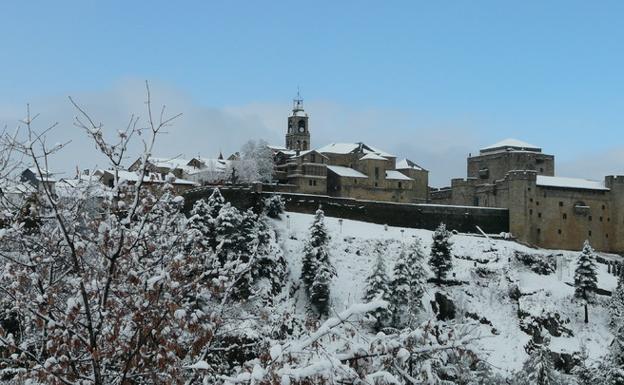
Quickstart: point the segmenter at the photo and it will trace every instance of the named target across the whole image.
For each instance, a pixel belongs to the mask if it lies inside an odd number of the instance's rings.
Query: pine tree
[[[364,298],[365,301],[370,302],[377,299],[382,299],[387,301],[392,305],[392,298],[390,290],[389,281],[386,271],[383,254],[381,250],[381,245],[378,245],[376,251],[376,261],[372,271],[366,281],[366,292]],[[379,330],[387,325],[392,318],[392,312],[387,308],[379,308],[371,313],[375,319],[375,328]],[[407,279],[405,279],[404,290],[408,292],[407,283]],[[404,270],[407,276],[407,269]],[[395,296],[399,293],[393,293]]]
[[[406,251],[402,249],[393,269],[393,277],[390,283],[391,301],[391,310],[393,317],[393,323],[395,327],[399,328],[406,324],[411,317],[410,301],[413,294],[412,284],[413,278],[413,270],[408,264],[408,259]]]
[[[327,315],[329,310],[330,300],[330,287],[331,281],[335,274],[332,267],[326,263],[319,263],[317,272],[316,273],[310,289],[310,301],[315,308],[319,315]]]
[[[305,252],[302,263],[301,279],[312,304],[316,309],[319,314],[324,315],[328,314],[330,295],[330,290],[331,280],[336,276],[336,272],[330,261],[328,249],[328,234],[324,224],[324,215],[323,211],[319,209],[316,213],[313,223],[310,228],[310,238],[305,248]]]
[[[419,313],[423,310],[422,298],[427,278],[427,273],[425,268],[426,264],[426,256],[422,248],[419,238],[416,238],[410,248],[408,255],[408,266],[410,269],[410,294],[408,298],[409,306],[409,320],[410,326],[415,326],[416,318]]]
[[[208,205],[210,208],[210,215],[213,219],[217,217],[221,209],[225,204],[225,200],[218,188],[215,188],[212,193],[208,200]]]
[[[285,206],[284,202],[281,195],[273,195],[265,200],[264,203],[266,215],[271,218],[279,219],[281,214],[284,212]]]
[[[316,213],[313,223],[310,228],[310,238],[303,252],[305,252],[302,263],[302,267],[301,278],[308,291],[311,287],[316,275],[317,264],[322,260],[328,260],[329,258],[327,249],[328,235],[324,223],[324,215],[323,211],[319,209]]]
[[[452,244],[450,240],[451,233],[447,230],[445,225],[441,223],[434,233],[433,236],[433,242],[429,262],[434,272],[437,283],[440,285],[445,278],[452,267],[452,257],[451,250]]]
[[[584,305],[584,313],[585,315],[584,322],[588,324],[588,304],[593,302],[595,291],[597,288],[597,279],[596,266],[594,262],[594,251],[591,247],[588,241],[585,241],[583,248],[578,260],[574,278],[575,291],[574,296],[578,301]]]
[[[619,328],[624,326],[624,268],[620,268],[620,273],[618,279],[618,283],[616,288],[612,294],[611,301],[609,302],[610,324],[611,329],[615,332]]]
[[[239,227],[242,221],[242,217],[239,211],[228,203],[226,203],[220,210],[215,222],[216,242],[217,242],[216,253],[220,266],[222,267],[228,262],[234,261],[238,259],[237,246],[239,238]]]
[[[195,242],[200,245],[201,250],[206,251],[210,250],[216,236],[214,229],[214,220],[210,215],[210,207],[204,199],[200,199],[195,202],[190,212],[189,225],[188,223],[189,228],[196,231],[197,235]]]
[[[271,294],[275,295],[280,291],[283,285],[283,281],[286,271],[286,261],[283,254],[280,249],[274,250],[271,245],[272,235],[271,230],[268,225],[266,215],[259,215],[257,223],[257,255],[258,261],[253,270],[254,280],[267,279],[271,287]]]
[[[572,372],[576,378],[577,385],[594,385],[596,382],[595,374],[592,368],[588,366],[588,357],[586,345],[582,345],[580,354],[578,357],[579,362]]]
[[[559,383],[550,354],[550,350],[548,349],[549,339],[545,336],[543,344],[536,344],[535,347],[524,364],[522,374],[526,379],[526,385],[554,385]]]

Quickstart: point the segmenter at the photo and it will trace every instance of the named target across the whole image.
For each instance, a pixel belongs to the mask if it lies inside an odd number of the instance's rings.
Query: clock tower
[[[310,149],[310,135],[308,123],[308,117],[303,108],[303,100],[297,92],[297,98],[293,100],[293,107],[291,116],[288,117],[288,127],[285,139],[287,149],[292,150],[300,150],[304,151]]]

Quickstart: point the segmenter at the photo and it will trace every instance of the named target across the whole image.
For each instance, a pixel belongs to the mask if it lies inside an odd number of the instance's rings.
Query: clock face
[[[302,133],[306,132],[305,131],[305,127],[301,126],[299,128],[299,132]]]

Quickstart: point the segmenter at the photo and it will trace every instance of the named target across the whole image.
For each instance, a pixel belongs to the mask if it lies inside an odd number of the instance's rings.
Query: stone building
[[[624,252],[624,176],[608,176],[602,181],[592,181],[583,179],[559,177],[555,176],[555,160],[553,155],[544,154],[541,148],[517,140],[509,139],[481,149],[480,154],[467,158],[467,179],[452,179],[450,187],[431,191],[432,203],[473,206],[508,208],[511,233],[520,240],[540,247],[559,249],[581,249],[586,238],[598,250],[609,252]]]
[[[428,171],[406,158],[397,162],[396,156],[361,142],[351,143],[333,143],[311,151],[311,140],[308,115],[304,111],[302,99],[296,98],[293,104],[292,114],[288,118],[288,124],[285,139],[285,147],[277,146],[269,146],[273,152],[275,167],[274,178],[279,184],[279,188],[283,191],[360,199],[410,203],[425,203],[428,198]]]

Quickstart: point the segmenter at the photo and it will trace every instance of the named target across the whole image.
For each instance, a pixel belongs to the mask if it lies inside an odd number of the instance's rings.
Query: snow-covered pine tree
[[[266,215],[262,214],[258,218],[256,231],[257,237],[257,262],[253,268],[254,282],[263,279],[268,279],[270,287],[270,293],[274,295],[280,291],[284,284],[283,280],[286,272],[286,261],[283,254],[280,249],[273,249],[271,242],[274,236],[268,224]]]
[[[327,315],[329,311],[330,299],[330,287],[332,278],[335,276],[335,272],[332,266],[327,263],[320,262],[317,266],[317,271],[310,289],[310,301],[319,315]]]
[[[451,233],[446,228],[445,224],[441,223],[433,234],[433,240],[429,262],[429,264],[434,272],[436,280],[439,286],[445,278],[452,267],[452,256],[451,252],[452,244],[450,240]]]
[[[210,217],[215,218],[218,216],[221,209],[225,204],[225,200],[218,188],[214,188],[213,192],[208,199],[208,205],[210,208]]]
[[[408,299],[409,303],[410,317],[409,321],[411,327],[414,327],[417,320],[417,316],[423,309],[422,298],[427,280],[426,261],[426,256],[424,252],[419,238],[415,238],[407,255],[408,259],[408,263],[407,264],[410,269],[410,283],[409,283],[411,292]]]
[[[247,299],[251,294],[253,282],[253,267],[250,265],[258,262],[255,259],[257,252],[258,239],[257,226],[258,217],[250,208],[241,215],[240,225],[237,230],[237,239],[234,245],[234,249],[236,253],[237,258],[232,267],[243,275],[238,276],[234,291],[233,297],[238,300],[243,299]]]
[[[528,385],[554,385],[559,384],[558,377],[554,369],[554,366],[550,354],[548,337],[544,337],[544,342],[541,344],[535,344],[535,349],[530,353],[528,358],[523,365],[523,369],[520,375],[526,380],[520,383]]]
[[[229,203],[226,203],[221,209],[215,221],[216,243],[217,241],[216,251],[215,251],[219,268],[223,270],[220,274],[230,274],[234,272],[239,255],[237,248],[239,237],[239,227],[242,221],[242,216],[238,210]]]
[[[214,229],[214,221],[210,214],[211,213],[211,209],[205,199],[198,199],[193,205],[193,207],[190,212],[189,222],[188,227],[196,232],[196,237],[192,240],[203,250],[207,252],[209,251],[213,251],[211,246],[216,235]]]
[[[328,244],[329,237],[324,224],[324,212],[319,209],[316,213],[313,223],[310,228],[310,237],[305,248],[305,252],[302,263],[301,279],[310,298],[311,303],[316,309],[319,314],[326,315],[329,308],[330,287],[331,281],[336,274],[335,270],[329,259]]]
[[[594,260],[594,251],[587,240],[585,242],[582,251],[578,259],[574,279],[575,291],[574,296],[584,307],[584,322],[588,324],[588,304],[593,302],[594,297],[597,286],[597,279],[596,266]]]
[[[596,384],[596,376],[593,369],[589,366],[587,349],[585,345],[582,345],[580,354],[578,356],[578,363],[572,372],[576,379],[577,385],[592,385]]]
[[[391,295],[390,300],[390,309],[392,313],[393,325],[397,328],[402,328],[408,321],[410,317],[410,310],[409,305],[412,293],[412,289],[411,285],[412,279],[412,270],[408,264],[407,253],[403,247],[394,266],[392,278],[389,287]]]
[[[381,245],[378,244],[375,251],[376,255],[376,260],[371,273],[366,280],[366,292],[363,299],[368,302],[378,299],[382,299],[392,304],[393,300],[390,290],[389,281],[387,274]],[[378,330],[388,325],[392,318],[392,312],[387,308],[378,308],[371,313],[375,319],[375,329]],[[407,279],[405,279],[405,285],[407,285]],[[393,295],[397,295],[399,293],[393,293]]]
[[[624,279],[623,275],[624,271],[624,268],[620,268],[620,274],[618,278],[618,282],[617,286],[612,295],[611,300],[609,303],[610,323],[609,325],[615,333],[619,328],[624,327]]]
[[[279,219],[281,214],[284,212],[285,206],[284,202],[281,195],[272,195],[272,196],[264,200],[264,205],[265,211],[267,216],[274,219]]]
[[[324,224],[324,213],[321,209],[317,210],[312,224],[310,227],[310,237],[304,250],[304,255],[302,263],[302,267],[301,278],[307,291],[310,289],[316,275],[317,270],[317,266],[320,260],[329,259],[327,247],[328,239],[328,234]]]

